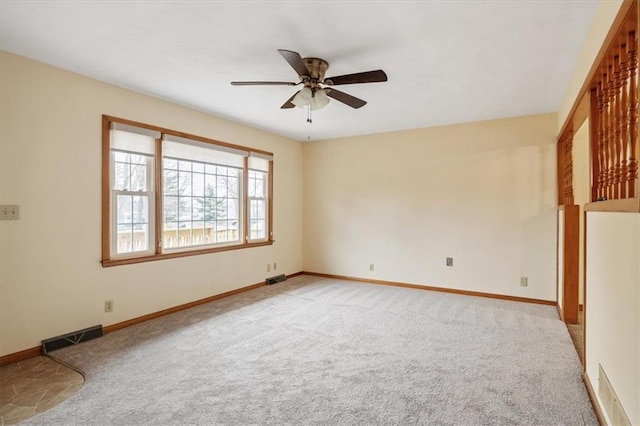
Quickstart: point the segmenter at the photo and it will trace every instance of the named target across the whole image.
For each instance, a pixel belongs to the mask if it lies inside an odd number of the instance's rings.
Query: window
[[[249,218],[249,227],[248,238],[250,241],[255,240],[267,240],[267,235],[268,221],[267,196],[268,180],[269,162],[263,158],[253,156],[249,158],[248,185],[248,194],[249,206],[248,210]]]
[[[272,154],[125,120],[103,116],[103,151],[108,158],[103,164],[103,188],[103,265],[107,266],[250,247],[273,243],[270,229]]]

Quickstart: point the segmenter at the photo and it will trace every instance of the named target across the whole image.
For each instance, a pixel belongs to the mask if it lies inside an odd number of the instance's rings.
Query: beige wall
[[[0,221],[0,356],[38,345],[42,339],[98,324],[107,325],[262,281],[274,273],[266,273],[267,262],[278,262],[278,273],[293,273],[302,270],[302,144],[192,110],[3,52],[0,58],[0,128],[0,203],[20,205],[20,221]],[[265,247],[109,268],[101,268],[101,114],[107,114],[274,152],[275,159],[274,245]],[[104,314],[105,299],[114,299],[114,313]]]
[[[555,235],[556,219],[555,152],[556,114],[543,115],[307,143],[304,147],[304,270],[309,271],[551,300],[555,300]],[[529,287],[520,287],[520,276],[529,276]],[[445,257],[454,257],[454,268],[445,266]],[[369,272],[369,264],[375,264],[375,272]]]
[[[598,385],[598,365],[601,364],[609,379],[632,424],[640,424],[640,336],[637,332],[640,328],[640,234],[640,213],[615,213],[587,212],[587,246],[586,301],[587,305],[586,314],[586,372],[597,393]]]

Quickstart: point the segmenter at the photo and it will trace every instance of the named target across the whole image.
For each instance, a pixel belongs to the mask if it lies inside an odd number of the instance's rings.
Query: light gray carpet
[[[254,290],[112,333],[98,339],[52,353],[86,373],[86,384],[76,395],[49,411],[29,421],[33,424],[169,425],[196,424],[340,424],[525,425],[598,424],[581,378],[581,367],[567,331],[553,307],[303,276],[275,285]]]

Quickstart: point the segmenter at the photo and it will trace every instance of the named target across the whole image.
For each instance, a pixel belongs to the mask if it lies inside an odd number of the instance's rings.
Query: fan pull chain
[[[312,118],[311,107],[312,106],[308,105],[308,116],[306,121],[310,124],[312,123]]]

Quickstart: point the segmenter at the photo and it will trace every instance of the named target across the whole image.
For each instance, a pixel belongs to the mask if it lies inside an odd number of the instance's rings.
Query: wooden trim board
[[[563,253],[564,262],[562,266],[563,270],[563,304],[562,308],[565,323],[578,324],[579,287],[579,251],[580,207],[577,205],[566,205],[564,208],[564,225],[563,229],[564,233],[563,242],[564,242]]]
[[[217,300],[266,286],[266,282],[261,282],[216,295],[183,304],[145,315],[104,327],[103,330],[105,334],[113,332],[130,326],[156,318],[167,315]],[[298,272],[287,276],[288,279],[302,274],[302,272]]]
[[[252,290],[266,285],[265,281],[251,285],[187,303],[138,317],[128,320],[103,327],[104,334],[109,333],[146,321],[193,307],[237,294]],[[42,354],[41,350],[41,346],[37,346],[13,353],[5,355],[0,357],[0,366],[2,366],[25,360]],[[297,272],[286,276],[292,278],[303,274],[303,272]]]
[[[40,345],[35,347],[29,348],[21,351],[5,355],[0,357],[0,366],[2,366],[18,362],[41,355],[42,353]]]
[[[167,315],[194,307],[203,304],[258,288],[267,285],[264,283],[259,283],[205,298],[183,304],[141,316],[128,320],[110,325],[103,328],[104,333],[107,334],[130,326]]]
[[[386,285],[424,290],[443,292],[464,295],[489,298],[512,301],[530,303],[541,304],[551,306],[556,306],[557,302],[545,300],[497,294],[454,289],[439,287],[424,285],[411,284],[391,281],[367,279],[363,278],[339,275],[319,273],[307,271],[303,271],[301,274],[320,277],[375,284]]]
[[[560,305],[561,304],[556,304],[556,306],[560,320],[564,322],[565,322],[564,315],[562,308]]]
[[[640,212],[640,198],[629,198],[625,199],[618,199],[595,202],[585,204],[584,209],[585,212],[622,212],[635,213]]]

